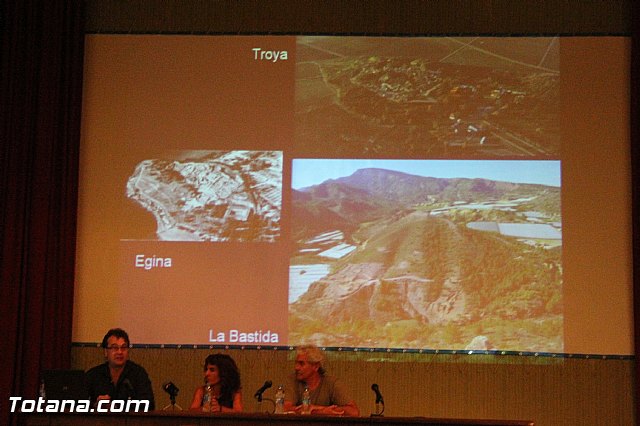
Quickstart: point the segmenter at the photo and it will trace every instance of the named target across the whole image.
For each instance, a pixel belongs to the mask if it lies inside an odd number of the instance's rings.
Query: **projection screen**
[[[73,342],[99,342],[107,328],[124,327],[137,342],[154,345],[288,346],[305,343],[344,348],[519,351],[541,353],[632,354],[630,171],[628,123],[629,39],[619,37],[408,37],[111,35],[89,35],[86,41]]]

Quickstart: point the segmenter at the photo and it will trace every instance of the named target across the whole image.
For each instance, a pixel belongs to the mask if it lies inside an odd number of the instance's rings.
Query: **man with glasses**
[[[102,341],[106,362],[90,369],[86,374],[86,381],[89,394],[93,403],[102,400],[125,400],[129,399],[142,400],[149,400],[149,410],[154,410],[154,397],[150,380],[146,371],[143,367],[129,360],[129,351],[130,343],[128,334],[119,327],[108,331]]]

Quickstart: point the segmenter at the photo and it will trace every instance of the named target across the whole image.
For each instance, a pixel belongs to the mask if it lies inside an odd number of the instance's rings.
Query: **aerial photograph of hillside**
[[[338,37],[298,37],[296,55],[296,155],[301,156],[325,156],[330,146],[331,157],[438,158],[488,158],[499,157],[558,158],[560,153],[559,107],[559,43],[557,38],[424,37],[420,38]]]
[[[273,242],[280,236],[282,153],[278,151],[225,151],[191,150],[173,153],[166,158],[152,158],[139,162],[127,180],[126,197],[142,209],[142,213],[155,219],[147,238],[162,241],[252,241]]]
[[[491,350],[563,351],[562,242],[562,224],[560,204],[560,161],[475,160],[361,160],[295,159],[292,166],[292,236],[294,247],[290,262],[289,307],[289,344],[304,342],[343,347]]]

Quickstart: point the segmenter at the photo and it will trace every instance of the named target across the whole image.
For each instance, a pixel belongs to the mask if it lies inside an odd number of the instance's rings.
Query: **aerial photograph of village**
[[[422,160],[377,160],[295,159],[292,168],[292,239],[295,248],[290,259],[289,296],[289,343],[311,342],[321,345],[353,347],[416,348],[467,350],[504,350],[563,351],[562,222],[560,204],[560,161]]]
[[[139,162],[126,184],[126,196],[155,218],[155,239],[163,241],[208,241],[212,242],[231,241],[272,242],[279,238],[282,197],[282,151],[179,151],[170,158],[150,159]]]
[[[328,147],[333,158],[357,156],[395,158],[471,158],[514,157],[557,158],[560,152],[559,107],[559,41],[555,38],[425,37],[421,38],[335,37],[298,37],[296,56],[296,153],[301,156],[326,156]]]

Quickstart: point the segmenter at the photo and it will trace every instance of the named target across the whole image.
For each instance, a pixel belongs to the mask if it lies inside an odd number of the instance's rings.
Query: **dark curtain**
[[[0,394],[0,424],[16,423],[15,416],[10,415],[9,396],[36,397],[42,369],[70,367],[78,175],[78,164],[84,40],[84,6],[81,1],[47,0],[11,0],[0,2],[1,60],[0,72],[2,84],[0,95],[1,146],[0,169],[0,275],[0,316],[4,345],[1,351]]]
[[[630,83],[630,119],[631,127],[630,131],[631,143],[632,177],[632,220],[633,234],[632,238],[633,244],[633,276],[635,343],[635,384],[634,393],[636,404],[636,424],[640,419],[640,394],[639,390],[640,380],[640,260],[640,83],[640,31],[638,23],[640,19],[640,6],[636,0],[632,5],[632,41]]]

